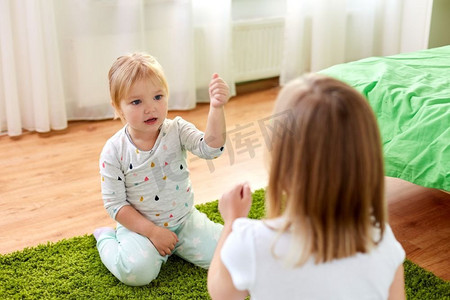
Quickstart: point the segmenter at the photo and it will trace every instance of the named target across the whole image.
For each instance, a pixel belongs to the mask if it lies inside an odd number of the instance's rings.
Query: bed
[[[420,51],[384,57],[372,57],[356,61],[333,66],[320,72],[344,81],[359,90],[368,100],[376,115],[381,132],[385,163],[385,172],[387,176],[399,178],[422,186],[450,191],[450,46],[444,46]]]

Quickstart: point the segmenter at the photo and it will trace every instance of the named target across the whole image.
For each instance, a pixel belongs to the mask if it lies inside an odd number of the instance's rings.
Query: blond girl
[[[271,125],[271,144],[269,182],[266,196],[267,216],[266,220],[251,220],[246,218],[251,204],[251,193],[248,184],[238,185],[220,198],[219,209],[225,222],[223,231],[208,273],[208,289],[213,299],[243,299],[250,294],[253,299],[404,299],[403,262],[406,254],[395,238],[387,221],[387,210],[384,195],[384,178],[382,150],[376,119],[368,103],[362,95],[346,84],[323,75],[309,74],[290,82],[281,91],[276,102]]]
[[[224,106],[229,98],[229,90],[227,84],[215,73],[209,85],[210,107],[205,133],[201,132],[192,124],[179,117],[167,119],[169,88],[161,66],[152,56],[140,52],[119,57],[112,66],[109,72],[109,82],[112,104],[116,113],[126,125],[107,141],[100,155],[101,188],[105,208],[112,218],[117,221],[117,228],[99,228],[94,231],[98,250],[102,261],[115,277],[125,284],[136,286],[146,285],[156,278],[162,265],[170,255],[175,254],[200,267],[208,268],[223,226],[211,221],[194,207],[193,192],[186,159],[188,150],[201,158],[212,159],[222,154],[225,141],[225,127]]]

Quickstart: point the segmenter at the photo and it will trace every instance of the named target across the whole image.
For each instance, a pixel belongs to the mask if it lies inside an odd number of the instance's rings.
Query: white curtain
[[[112,118],[113,114],[109,97],[107,75],[109,68],[118,56],[135,51],[143,51],[155,56],[164,68],[169,84],[170,91],[169,110],[182,110],[194,108],[197,102],[208,101],[207,87],[212,73],[217,72],[230,84],[234,95],[234,83],[231,70],[231,0],[208,1],[204,0],[121,0],[115,1],[95,0],[0,0],[0,131],[11,136],[21,135],[23,129],[41,132],[66,128],[68,120],[86,120]]]
[[[208,84],[212,73],[217,72],[230,84],[232,96],[235,94],[231,45],[231,0],[4,0],[0,0],[0,133],[16,136],[21,134],[23,129],[41,132],[67,128],[67,120],[87,120],[113,118],[108,89],[107,73],[114,60],[122,54],[137,51],[144,51],[156,56],[165,70],[171,90],[169,110],[183,110],[193,108],[197,102],[208,101]],[[280,74],[281,85],[306,72],[317,71],[336,64],[376,55],[387,55],[427,48],[432,0],[283,0],[282,6],[286,5],[284,51]],[[280,5],[280,0],[265,0],[260,5]],[[246,0],[232,0],[240,3]]]
[[[51,129],[64,129],[67,125],[64,98],[64,91],[58,46],[53,7],[51,2],[41,1],[30,1],[22,0],[14,1],[0,0],[0,65],[0,132],[7,131],[10,136],[20,135],[23,128],[45,132]]]
[[[392,55],[397,53],[414,51],[427,48],[432,5],[433,0],[287,0],[286,7],[285,37],[283,63],[281,68],[280,83],[284,84],[290,80],[306,72],[315,72],[333,65],[372,56]]]

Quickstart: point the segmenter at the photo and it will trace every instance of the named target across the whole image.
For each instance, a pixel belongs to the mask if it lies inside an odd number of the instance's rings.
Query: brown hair
[[[168,98],[169,91],[168,84],[161,66],[153,56],[143,53],[133,53],[118,57],[116,61],[113,64],[108,74],[111,103],[117,114],[120,112],[120,103],[127,95],[134,82],[141,79],[157,80],[155,81],[162,86]]]
[[[272,122],[272,148],[270,163],[269,185],[267,191],[267,218],[283,216],[285,221],[279,233],[290,232],[293,238],[287,261],[293,265],[300,265],[313,255],[316,263],[325,262],[354,255],[358,252],[366,253],[381,240],[387,220],[387,213],[384,195],[384,171],[380,136],[375,116],[366,99],[357,91],[345,83],[323,75],[308,74],[290,82],[281,90],[276,102]],[[380,239],[374,239],[374,230],[377,226],[381,230]]]

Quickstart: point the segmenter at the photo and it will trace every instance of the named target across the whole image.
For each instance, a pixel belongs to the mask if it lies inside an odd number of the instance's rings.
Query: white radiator
[[[280,75],[283,46],[284,18],[271,18],[269,19],[247,20],[233,23],[232,39],[233,45],[233,70],[234,78],[237,83],[242,82],[262,79],[267,78],[275,77]]]

